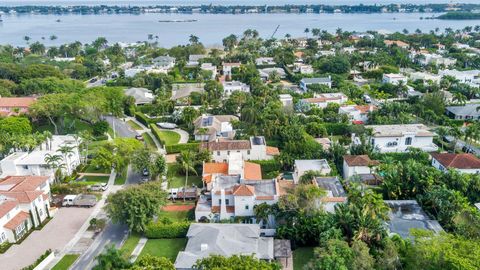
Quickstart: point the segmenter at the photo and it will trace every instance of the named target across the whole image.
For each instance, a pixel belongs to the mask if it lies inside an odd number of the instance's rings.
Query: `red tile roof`
[[[206,149],[210,151],[234,150],[246,150],[251,149],[251,145],[249,140],[229,140],[227,141],[223,141],[205,142],[201,143],[200,148],[202,149]]]
[[[254,196],[255,192],[255,188],[254,187],[249,185],[242,184],[234,187],[233,191],[233,195],[236,196]]]
[[[0,191],[0,195],[4,195],[4,196],[18,200],[18,202],[23,203],[30,203],[36,199],[44,193],[40,191]]]
[[[471,154],[464,154],[444,153],[431,153],[432,157],[435,159],[446,168],[469,169],[480,169],[480,159],[475,156]]]
[[[262,178],[261,166],[259,164],[248,162],[244,162],[244,179],[249,180],[261,180]]]
[[[11,199],[9,200],[4,200],[0,202],[0,218],[2,218],[4,216],[18,205],[18,201],[16,200]]]
[[[0,107],[15,108],[27,108],[36,101],[36,98],[32,97],[1,97],[0,100]]]
[[[12,187],[8,188],[9,191],[33,191],[39,187],[39,186],[48,181],[49,177],[47,176],[9,176],[0,181],[0,187],[3,186],[7,186],[11,185]]]
[[[15,230],[19,225],[30,217],[29,213],[22,211],[20,212],[8,222],[4,225],[4,227],[11,230]]]
[[[279,155],[280,153],[279,149],[277,147],[267,146],[266,147],[266,154],[269,155],[276,156],[274,155]]]
[[[228,163],[204,163],[203,168],[203,174],[228,174]]]
[[[344,155],[343,157],[348,166],[373,166],[378,165],[381,163],[380,162],[376,160],[372,160],[367,156],[369,155]]]

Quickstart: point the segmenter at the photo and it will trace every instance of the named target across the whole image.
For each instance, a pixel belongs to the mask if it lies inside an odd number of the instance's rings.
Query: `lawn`
[[[175,164],[170,164],[169,163],[168,168],[167,178],[169,182],[169,188],[176,188],[183,187],[185,183],[185,175],[179,172],[179,165]],[[198,174],[200,175],[196,175],[190,172],[188,180],[188,186],[192,186],[192,184],[194,184],[198,187],[202,187],[202,181],[201,176],[199,171]]]
[[[307,264],[313,257],[313,247],[301,247],[293,251],[293,258],[294,270],[299,270],[303,268],[303,266]]]
[[[127,123],[129,126],[135,130],[143,130],[143,128],[135,122],[132,120],[128,120]]]
[[[109,179],[109,176],[83,176],[80,180],[80,181],[91,182],[96,182],[107,183]]]
[[[127,176],[127,168],[126,168],[123,173],[124,174],[120,174],[118,171],[117,174],[116,179],[114,181],[114,185],[121,185],[125,184]]]
[[[88,173],[105,173],[110,174],[110,171],[102,168],[96,168],[95,166],[91,165],[87,165],[83,171],[81,172]]]
[[[67,254],[62,257],[62,259],[51,269],[54,270],[68,270],[72,264],[76,261],[79,256],[79,254]]]
[[[156,150],[157,150],[156,144],[154,142],[151,136],[147,133],[143,133],[142,136],[144,139],[144,141],[146,145],[149,149]]]
[[[170,219],[173,221],[193,220],[194,218],[194,209],[193,209],[189,211],[162,211],[158,216],[159,220],[160,219],[165,217]]]
[[[174,145],[179,143],[181,137],[180,136],[177,132],[165,130],[159,130],[158,133],[159,137],[165,142],[165,145]]]
[[[177,238],[175,239],[149,239],[146,244],[140,255],[141,256],[147,255],[147,254],[159,257],[165,257],[169,259],[174,262],[179,252],[184,250],[187,242],[187,238]]]
[[[140,239],[140,235],[135,233],[131,233],[121,248],[121,251],[125,253],[123,254],[127,257],[129,257],[132,253],[138,243]]]

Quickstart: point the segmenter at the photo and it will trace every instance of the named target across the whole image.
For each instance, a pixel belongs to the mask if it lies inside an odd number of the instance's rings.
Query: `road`
[[[73,270],[82,270],[91,269],[95,264],[95,258],[104,251],[107,246],[113,244],[118,248],[128,234],[128,227],[124,224],[114,224],[109,221],[101,234],[97,236],[91,246],[84,252],[70,269]],[[113,123],[115,123],[116,135],[120,137],[133,137],[137,134],[126,123],[121,120],[111,116],[107,116],[106,119],[113,128]],[[138,184],[143,176],[133,171],[129,165],[127,173],[126,185]]]

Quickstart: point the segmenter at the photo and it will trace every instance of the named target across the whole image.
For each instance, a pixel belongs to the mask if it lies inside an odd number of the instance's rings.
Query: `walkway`
[[[134,250],[133,250],[130,258],[130,262],[134,263],[138,257],[140,255],[148,240],[149,239],[144,236],[142,236],[139,241]]]
[[[157,149],[158,149],[158,152],[164,155],[166,153],[164,149],[161,145],[159,141],[157,139],[153,134],[150,129],[151,128],[146,127],[143,123],[139,122],[136,118],[132,117],[125,117],[126,121],[131,120],[142,128],[141,130],[137,130],[135,131],[139,134],[147,133],[152,139],[155,144]]]

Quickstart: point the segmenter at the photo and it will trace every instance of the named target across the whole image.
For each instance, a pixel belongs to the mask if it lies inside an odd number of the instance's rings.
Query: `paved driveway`
[[[93,209],[94,208],[60,208],[54,217],[42,230],[34,231],[19,245],[13,245],[6,253],[0,254],[1,270],[17,270],[22,268],[31,264],[48,249],[57,250],[62,250],[65,246],[75,235],[80,228],[88,218]]]

